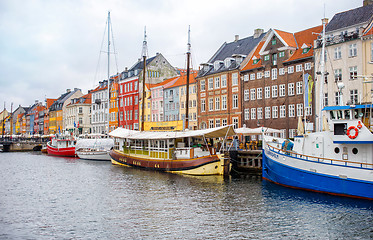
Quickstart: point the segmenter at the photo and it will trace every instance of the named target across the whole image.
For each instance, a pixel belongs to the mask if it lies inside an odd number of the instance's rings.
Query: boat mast
[[[319,131],[322,131],[323,127],[322,111],[323,107],[323,84],[325,77],[325,32],[326,18],[323,18],[322,22],[323,26],[322,39],[321,66],[321,70],[320,68],[321,74],[321,78],[319,82],[319,102],[320,100],[319,109]]]
[[[108,13],[108,53],[107,51],[108,57],[108,68],[107,77],[108,81],[107,86],[108,87],[107,94],[108,103],[107,110],[107,134],[108,134],[110,130],[109,128],[110,110],[109,111],[110,107],[110,10]]]
[[[144,29],[144,38],[142,51],[143,61],[143,76],[142,93],[142,109],[141,126],[140,131],[144,131],[145,113],[145,99],[146,95],[145,86],[146,68],[146,61],[147,49],[146,32],[146,26]]]
[[[188,129],[189,127],[189,88],[190,70],[190,59],[191,51],[190,34],[190,27],[189,25],[188,32],[188,42],[187,47],[188,45],[187,52],[187,72],[186,89],[186,103],[185,120],[185,129]]]

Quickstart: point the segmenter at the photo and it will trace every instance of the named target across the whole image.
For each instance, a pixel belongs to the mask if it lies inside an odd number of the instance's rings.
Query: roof
[[[283,31],[275,29],[273,30],[288,46],[296,48],[297,47],[297,43],[296,42],[293,34],[288,32]]]
[[[164,88],[171,88],[181,86],[183,86],[187,84],[187,77],[188,76],[185,75],[177,77],[176,81],[172,84]],[[197,77],[197,75],[195,72],[194,74],[190,74],[189,83],[190,84],[192,84],[196,82],[195,77]]]
[[[141,70],[143,69],[143,60],[142,60],[140,61],[139,61],[128,70],[131,71],[138,69]],[[146,60],[146,65],[150,64],[150,62],[154,60],[156,57],[157,56],[152,56],[154,57],[148,58]]]
[[[365,29],[362,34],[364,38],[365,37],[371,35],[373,35],[373,19],[370,23]]]
[[[214,138],[232,136],[236,135],[232,125],[228,125],[226,126],[206,129],[200,130],[188,130],[177,132],[161,132],[141,131],[131,130],[120,127],[116,129],[109,133],[109,136],[118,138],[133,139],[174,139],[179,138],[194,137],[203,136],[209,138]]]
[[[290,56],[288,60],[284,61],[285,62],[289,62],[300,59],[311,57],[313,56],[314,46],[313,48],[314,40],[316,40],[318,35],[312,33],[320,33],[322,30],[323,26],[321,25],[311,28],[295,33],[294,32],[294,37],[298,46],[298,48],[294,51],[293,55]],[[311,49],[306,53],[303,53],[303,51],[302,46],[305,45]]]
[[[371,5],[364,6],[354,9],[347,11],[342,12],[335,14],[331,20],[327,25],[325,29],[325,32],[329,32],[360,24],[364,23],[372,19],[373,13],[373,4],[369,4]]]
[[[245,71],[257,68],[262,67],[262,60],[261,60],[259,52],[260,50],[263,46],[265,42],[266,41],[261,41],[257,46],[251,58],[247,64],[246,64],[241,71]],[[253,64],[255,58],[260,60],[255,64]]]
[[[63,103],[76,92],[81,89],[77,89],[77,88],[72,91],[68,92],[67,92],[63,94],[53,103],[49,109],[51,110],[49,111],[52,111],[61,110],[62,108]]]
[[[262,33],[259,37],[255,38],[252,36],[228,43],[223,43],[223,44],[208,62],[212,64],[216,61],[223,61],[227,58],[231,58],[234,55],[248,55],[257,45],[262,39],[266,33]],[[211,67],[208,71],[200,70],[198,74],[198,77],[204,76],[220,72],[236,69],[241,65],[234,61],[227,69],[223,64],[219,69],[215,70]]]

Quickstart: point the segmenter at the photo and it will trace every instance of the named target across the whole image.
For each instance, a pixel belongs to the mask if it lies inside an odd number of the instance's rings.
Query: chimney
[[[367,6],[368,5],[373,4],[373,0],[363,0],[363,6]]]
[[[126,66],[124,71],[127,72],[128,70],[128,68]]]
[[[253,38],[255,39],[261,36],[262,33],[264,33],[264,30],[262,29],[258,29],[260,28],[256,29],[255,28]]]
[[[66,92],[69,93],[71,92],[71,89],[67,89]]]
[[[235,35],[235,41],[236,43],[239,39],[239,35]]]
[[[323,18],[322,20],[322,24],[323,24],[327,25],[328,23],[328,18]]]

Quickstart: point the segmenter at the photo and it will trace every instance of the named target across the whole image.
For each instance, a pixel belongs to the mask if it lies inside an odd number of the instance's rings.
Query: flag
[[[309,74],[308,73],[304,74],[305,94],[305,107],[309,107],[312,102],[312,93],[313,83],[312,76]]]
[[[74,120],[74,128],[76,128],[76,124]]]
[[[61,133],[60,129],[60,125],[58,128],[59,132],[60,133]]]

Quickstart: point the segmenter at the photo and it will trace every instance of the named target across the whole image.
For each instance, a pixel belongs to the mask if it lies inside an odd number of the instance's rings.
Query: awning
[[[264,134],[271,133],[281,133],[281,130],[265,127],[251,128],[243,127],[241,128],[235,129],[235,130],[237,134],[248,135],[261,135],[263,132]]]

